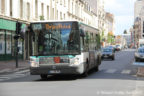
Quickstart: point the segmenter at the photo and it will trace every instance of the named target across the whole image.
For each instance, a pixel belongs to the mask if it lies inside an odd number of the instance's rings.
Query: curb
[[[25,67],[23,68],[18,68],[13,70],[9,69],[5,69],[0,72],[0,75],[5,74],[13,73],[16,72],[26,70],[27,70],[31,67]]]

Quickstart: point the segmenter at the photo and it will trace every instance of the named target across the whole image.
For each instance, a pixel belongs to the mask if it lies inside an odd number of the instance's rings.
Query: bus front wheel
[[[87,60],[85,71],[82,75],[82,77],[87,77],[88,76],[89,66],[89,61]]]
[[[40,75],[41,79],[47,79],[47,75],[46,74],[42,74]]]
[[[99,70],[99,66],[96,66],[95,69],[96,72],[100,71]]]

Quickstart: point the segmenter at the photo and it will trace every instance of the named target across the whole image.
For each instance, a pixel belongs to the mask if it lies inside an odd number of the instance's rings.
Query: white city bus
[[[101,63],[100,41],[100,39],[99,30],[95,28],[82,23],[77,21],[41,21],[39,22],[31,22],[30,27],[31,31],[30,32],[31,36],[30,41],[30,47],[31,51],[30,62],[31,65],[30,70],[31,75],[40,75],[42,79],[46,79],[48,75],[67,74],[71,74],[82,75],[86,76],[89,70],[93,69],[96,71],[98,71],[99,66]]]

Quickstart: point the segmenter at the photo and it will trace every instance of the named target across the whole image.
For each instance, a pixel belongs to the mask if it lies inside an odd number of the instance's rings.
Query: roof
[[[53,22],[80,22],[76,20],[43,20],[41,21],[33,21],[30,23],[40,23]]]

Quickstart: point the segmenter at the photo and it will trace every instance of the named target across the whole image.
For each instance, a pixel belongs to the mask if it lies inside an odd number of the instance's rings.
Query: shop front
[[[16,22],[14,21],[4,19],[0,18],[0,61],[3,61],[15,59],[15,51],[16,47],[15,46],[15,42],[14,38],[16,29]],[[22,59],[23,57],[23,44],[24,46],[23,41],[22,39],[19,39],[18,45],[19,49],[19,59]]]

